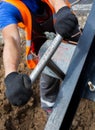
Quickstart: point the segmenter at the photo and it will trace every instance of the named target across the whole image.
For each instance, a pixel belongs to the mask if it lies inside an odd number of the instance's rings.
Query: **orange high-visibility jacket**
[[[10,3],[14,5],[20,12],[22,16],[23,20],[23,22],[18,23],[18,25],[19,27],[24,29],[26,33],[26,58],[27,64],[30,69],[34,69],[37,63],[37,60],[34,59],[32,54],[31,53],[31,46],[32,32],[32,16],[29,10],[25,4],[20,0],[5,0],[5,1]],[[44,2],[49,6],[53,14],[55,11],[53,7],[50,3],[49,0],[41,0]],[[68,6],[70,6],[70,2],[69,4],[68,0],[65,0]]]

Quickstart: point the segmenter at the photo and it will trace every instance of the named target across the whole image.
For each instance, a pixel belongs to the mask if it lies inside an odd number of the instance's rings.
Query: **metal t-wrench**
[[[44,54],[40,60],[35,68],[30,75],[30,77],[32,84],[34,83],[42,71],[43,70],[50,59],[60,44],[63,38],[62,39],[62,35],[61,37],[58,33],[52,42],[50,47],[49,45],[49,47]]]

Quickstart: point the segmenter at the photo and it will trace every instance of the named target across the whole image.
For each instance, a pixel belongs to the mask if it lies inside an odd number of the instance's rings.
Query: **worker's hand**
[[[62,7],[55,15],[54,13],[54,23],[55,31],[62,36],[64,40],[67,39],[71,38],[71,36],[75,30],[75,32],[78,31],[79,31],[78,26],[78,22],[77,18],[73,13],[69,7],[65,6],[66,7]]]
[[[29,77],[25,74],[20,74],[16,72],[13,72],[11,73],[6,77],[4,81],[6,86],[6,93],[5,91],[6,96],[11,104],[15,106],[21,106],[26,104],[29,100],[32,95],[33,95],[31,87],[31,81]]]

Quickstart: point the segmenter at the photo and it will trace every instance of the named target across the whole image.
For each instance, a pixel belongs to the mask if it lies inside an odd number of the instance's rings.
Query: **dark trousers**
[[[44,109],[52,108],[54,104],[59,91],[60,81],[59,79],[52,77],[42,73],[41,75],[40,82],[40,89],[41,103],[41,107]]]

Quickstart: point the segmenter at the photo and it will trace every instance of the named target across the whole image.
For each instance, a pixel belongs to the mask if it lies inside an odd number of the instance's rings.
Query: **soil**
[[[45,113],[40,107],[39,89],[39,77],[36,82],[33,86],[33,96],[30,100],[25,106],[21,107],[15,107],[11,105],[8,101],[5,96],[5,92],[4,77],[4,69],[2,57],[3,49],[3,47],[4,45],[2,40],[0,43],[0,130],[42,130],[44,129],[44,125],[46,121],[46,117]],[[25,58],[25,46],[24,41],[22,41],[21,48],[22,48],[21,53],[21,62],[18,69],[19,72],[22,73],[30,74],[31,72],[32,71],[28,69],[26,65]]]
[[[39,83],[39,77],[33,86],[33,96],[30,100],[25,106],[21,107],[16,107],[12,106],[6,98],[5,95],[4,75],[4,69],[2,57],[3,49],[4,45],[2,39],[0,41],[0,130],[44,130],[44,127],[47,120],[46,117],[46,113],[41,109],[40,104],[40,100]],[[72,124],[71,130],[95,130],[95,103],[87,100],[85,99],[81,99],[79,106],[76,113],[73,121]],[[23,37],[23,33],[21,33],[21,36],[23,40],[21,42],[21,49],[22,47],[21,54],[21,61],[18,70],[21,73],[31,74],[31,70],[28,69],[25,60],[25,42]]]
[[[30,100],[25,106],[21,107],[16,107],[12,106],[6,98],[5,95],[4,75],[4,69],[2,57],[3,49],[4,46],[1,35],[0,36],[0,130],[43,130],[47,120],[46,115],[46,113],[41,109],[40,104],[40,100],[39,83],[39,76],[33,87],[33,96]],[[79,106],[75,115],[74,119],[72,123],[71,130],[95,130],[95,103],[91,101],[89,101],[85,99],[81,99]],[[28,69],[25,60],[25,46],[24,35],[22,32],[21,34],[22,39],[21,44],[21,49],[22,47],[21,54],[21,61],[18,70],[21,73],[31,74],[31,70]]]

